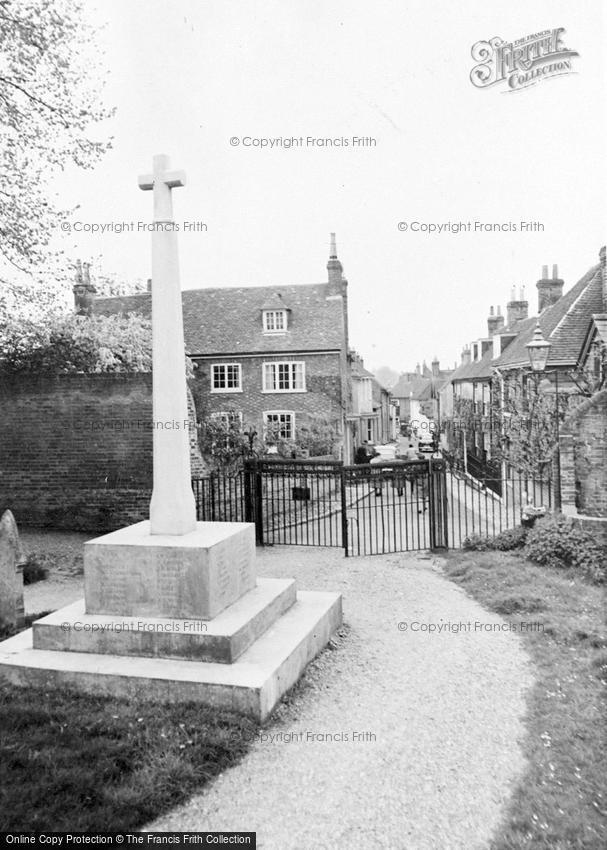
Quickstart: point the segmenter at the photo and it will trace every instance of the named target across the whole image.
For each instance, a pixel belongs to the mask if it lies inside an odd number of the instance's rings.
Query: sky
[[[93,261],[93,274],[113,273],[125,281],[151,277],[151,238],[147,232],[85,232],[86,225],[151,221],[152,194],[138,190],[137,176],[150,170],[154,153],[168,154],[174,168],[186,171],[187,185],[173,191],[175,221],[181,225],[179,244],[182,288],[318,283],[325,280],[330,231],[334,231],[349,287],[350,343],[373,369],[386,364],[401,372],[437,355],[443,367],[452,366],[465,343],[484,335],[490,306],[508,302],[512,286],[525,286],[532,313],[538,304],[535,286],[543,265],[557,263],[567,290],[596,262],[605,237],[605,71],[602,5],[599,0],[502,2],[428,3],[423,0],[322,2],[318,0],[107,0],[87,13],[104,27],[97,40],[110,74],[104,97],[118,111],[100,130],[113,136],[113,148],[92,171],[67,170],[55,183],[64,203],[79,207],[69,219],[72,230],[56,236],[70,257]],[[560,27],[564,45],[580,54],[571,60],[573,72],[512,92],[504,82],[482,89],[471,84],[472,45],[497,36],[508,42]],[[416,226],[471,221],[472,231],[421,232]],[[260,147],[249,140],[303,138],[303,145]],[[517,224],[516,231],[473,231],[476,223]],[[307,138],[348,140],[349,146],[308,144]],[[521,221],[541,223],[543,229],[519,230]],[[375,139],[375,144],[353,145],[354,137]]]

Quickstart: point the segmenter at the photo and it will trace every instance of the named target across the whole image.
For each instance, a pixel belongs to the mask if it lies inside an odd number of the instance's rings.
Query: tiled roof
[[[597,265],[589,270],[572,289],[567,292],[553,305],[542,312],[538,319],[528,319],[517,337],[493,363],[494,366],[507,369],[525,366],[529,363],[526,347],[531,340],[537,320],[545,338],[552,346],[549,352],[548,365],[571,365],[575,364],[585,337],[592,313],[602,313],[603,305],[601,266]]]
[[[468,364],[462,364],[454,373],[451,377],[451,383],[458,382],[481,380],[486,380],[492,377],[493,352],[490,347],[479,360],[473,361]]]
[[[416,400],[420,400],[426,397],[424,394],[431,385],[430,379],[420,376],[409,382],[401,377],[391,392],[391,396],[395,398],[401,398],[406,399],[411,397]]]
[[[358,361],[355,360],[351,362],[351,373],[353,377],[367,378],[371,378],[375,379],[375,376],[369,371]]]
[[[200,289],[183,291],[182,298],[186,350],[191,356],[286,351],[340,350],[344,342],[343,301],[324,284]],[[96,299],[94,310],[99,314],[138,312],[146,316],[151,315],[151,294],[146,292],[139,295]],[[281,303],[277,295],[288,310],[288,331],[283,334],[262,334],[262,310]]]

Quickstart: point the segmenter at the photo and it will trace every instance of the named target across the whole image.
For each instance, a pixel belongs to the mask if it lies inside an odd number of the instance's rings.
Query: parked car
[[[418,443],[418,451],[424,453],[428,453],[433,454],[436,449],[436,441],[434,435],[430,432],[426,431],[421,433]]]
[[[398,446],[396,443],[377,445],[373,447],[377,454],[370,462],[373,465],[380,465],[387,462],[393,462],[397,460],[397,450]],[[381,496],[382,494],[383,482],[381,478],[374,478],[374,488],[376,496]]]
[[[373,464],[380,464],[386,462],[396,461],[397,443],[390,444],[376,445],[372,447],[378,454],[370,462]]]

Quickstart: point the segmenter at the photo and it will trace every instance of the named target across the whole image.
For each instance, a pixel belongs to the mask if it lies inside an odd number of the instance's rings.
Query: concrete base
[[[86,653],[168,658],[225,663],[232,663],[280,617],[296,602],[296,582],[291,579],[259,579],[256,587],[210,621],[179,619],[118,617],[114,615],[86,614],[83,599],[44,617],[33,624],[33,648],[39,650],[51,650]]]
[[[198,522],[195,531],[179,536],[150,534],[150,521],[143,521],[84,543],[85,604],[87,613],[134,617],[168,617],[210,620],[255,586],[255,527],[249,523]]]
[[[33,649],[31,629],[0,643],[0,674],[11,682],[23,686],[71,686],[90,693],[129,698],[133,697],[170,702],[195,701],[220,708],[236,710],[264,721],[284,693],[298,680],[309,661],[323,648],[342,621],[341,595],[333,593],[299,592],[291,608],[282,616],[232,664],[89,653]],[[73,618],[73,605],[52,615],[60,622]]]

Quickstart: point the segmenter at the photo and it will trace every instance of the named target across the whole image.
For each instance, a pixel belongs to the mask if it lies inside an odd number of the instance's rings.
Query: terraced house
[[[253,287],[208,288],[183,291],[183,314],[186,351],[194,363],[195,375],[192,385],[198,418],[215,417],[227,420],[237,418],[245,430],[252,429],[260,434],[269,429],[288,440],[294,439],[299,429],[319,420],[330,424],[337,433],[338,449],[345,459],[352,453],[346,421],[351,399],[348,357],[347,285],[332,233],[327,282],[304,285],[284,285]],[[93,311],[101,314],[137,312],[149,316],[151,309],[151,293],[145,292],[138,295],[96,299]]]
[[[571,511],[582,510],[601,517],[607,514],[607,453],[604,411],[604,389],[606,368],[605,319],[607,312],[607,283],[604,247],[600,253],[600,262],[592,267],[567,291],[555,265],[550,273],[545,265],[537,284],[537,314],[529,317],[529,305],[522,289],[512,293],[505,320],[499,309],[490,311],[486,335],[465,346],[461,364],[443,390],[443,408],[449,415],[445,427],[446,450],[461,458],[467,472],[501,493],[503,481],[522,457],[515,444],[519,437],[528,437],[534,424],[538,440],[523,442],[530,464],[542,471],[542,463],[553,467],[544,473],[552,478],[554,503]],[[532,373],[529,346],[539,339],[547,352],[541,373]],[[507,426],[517,418],[520,434]]]

